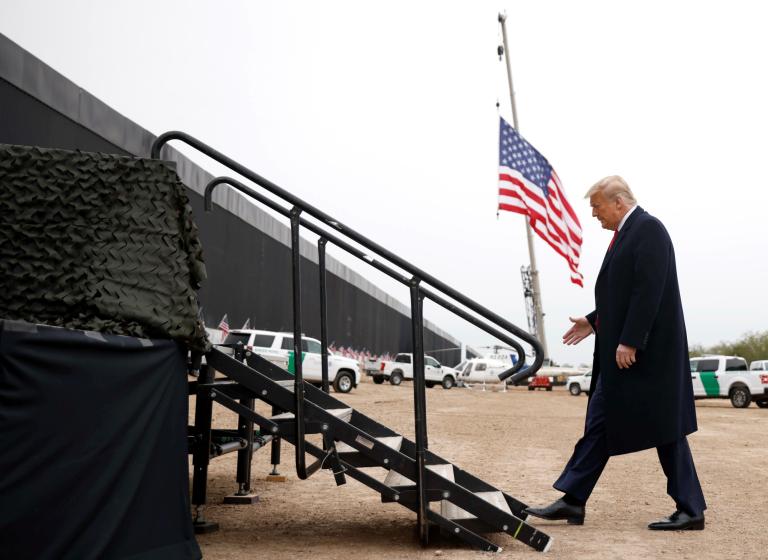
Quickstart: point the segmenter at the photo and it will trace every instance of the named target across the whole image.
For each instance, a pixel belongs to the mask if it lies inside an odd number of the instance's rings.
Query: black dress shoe
[[[524,510],[525,513],[544,519],[551,520],[567,520],[568,524],[583,525],[585,514],[585,506],[573,505],[566,503],[562,498],[557,500],[548,506],[541,508],[533,508],[529,507]]]
[[[648,524],[648,528],[652,530],[667,530],[671,531],[684,530],[703,530],[705,526],[705,520],[703,512],[694,517],[682,511],[677,511],[670,516],[659,521]]]

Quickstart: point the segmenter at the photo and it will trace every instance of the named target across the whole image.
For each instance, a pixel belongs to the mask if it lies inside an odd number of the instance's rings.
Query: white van
[[[293,358],[293,333],[245,329],[230,330],[223,343],[228,344],[236,344],[242,342],[246,350],[258,354],[291,373],[294,373]],[[347,393],[359,384],[360,380],[359,364],[355,360],[334,354],[329,351],[328,362],[328,377],[336,392]],[[304,380],[316,384],[322,382],[322,346],[319,340],[309,337],[302,337],[302,372]]]
[[[759,407],[764,408],[768,407],[768,372],[762,374],[760,370],[748,370],[746,360],[737,356],[710,355],[690,359],[691,373],[695,398],[729,398],[733,406],[737,408],[747,408],[753,399]]]

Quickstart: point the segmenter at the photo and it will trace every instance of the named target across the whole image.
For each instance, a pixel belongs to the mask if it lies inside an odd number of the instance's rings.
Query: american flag
[[[222,341],[225,339],[229,332],[229,327],[227,315],[226,313],[222,318],[218,326],[218,328],[222,333]]]
[[[570,269],[571,282],[583,287],[583,277],[578,271],[582,240],[582,231],[578,218],[566,198],[560,180],[549,162],[512,127],[500,117],[499,156],[499,209],[528,216],[531,228],[559,254],[565,258]]]

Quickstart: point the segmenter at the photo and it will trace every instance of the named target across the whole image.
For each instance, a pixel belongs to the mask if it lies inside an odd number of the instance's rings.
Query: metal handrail
[[[154,142],[151,149],[151,157],[155,159],[159,158],[161,148],[171,140],[181,140],[206,155],[226,166],[302,210],[370,250],[375,252],[400,268],[419,278],[463,305],[532,346],[535,352],[534,362],[528,370],[532,373],[539,369],[543,362],[543,348],[536,338],[487,308],[475,302],[431,275],[421,270],[335,219],[254,172],[188,134],[180,131],[169,131],[159,136]],[[507,379],[521,369],[524,364],[525,353],[521,353],[521,360],[511,368],[499,375],[500,380]],[[514,346],[512,339],[502,335],[501,339]],[[512,379],[510,381],[518,380],[529,376],[531,374]]]
[[[159,136],[152,144],[151,157],[158,160],[162,146],[172,140],[180,140],[291,204],[292,208],[288,210],[233,179],[224,177],[216,178],[207,185],[205,191],[205,207],[208,212],[211,208],[211,194],[216,185],[226,183],[285,215],[289,216],[291,223],[291,235],[293,290],[295,383],[296,463],[297,475],[303,479],[311,475],[318,467],[317,463],[307,468],[305,461],[304,421],[303,408],[304,403],[301,343],[300,254],[299,227],[304,226],[393,278],[409,286],[411,297],[411,311],[415,423],[418,503],[417,515],[421,542],[426,545],[428,537],[426,489],[423,485],[427,444],[423,341],[423,300],[425,296],[431,300],[512,346],[521,358],[514,366],[498,375],[500,380],[518,381],[535,373],[543,363],[543,348],[536,338],[432,276],[309,204],[192,136],[180,131],[169,131]],[[423,281],[479,315],[529,344],[535,351],[534,363],[524,371],[525,355],[521,345],[515,340],[480,320],[428,289],[421,287]],[[414,276],[408,278],[345,242],[300,217],[303,211]],[[324,253],[324,244],[318,247]]]
[[[401,274],[385,264],[370,257],[371,256],[334,235],[325,231],[317,225],[300,217],[300,225],[329,242],[401,283],[409,287],[411,279]],[[219,184],[226,184],[261,203],[286,217],[290,217],[290,210],[282,206],[257,191],[230,177],[221,176],[213,179],[206,185],[204,197],[204,206],[206,211],[210,211],[212,207],[212,192]],[[523,347],[514,339],[509,337],[502,332],[486,324],[427,288],[421,286],[420,291],[424,296],[481,329],[507,343],[521,356],[525,356]],[[510,379],[512,383],[531,374],[530,369],[523,372],[523,376]]]

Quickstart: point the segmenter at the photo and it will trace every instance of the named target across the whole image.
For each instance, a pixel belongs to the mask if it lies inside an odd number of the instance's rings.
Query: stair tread
[[[339,409],[326,409],[326,412],[333,415],[342,420],[347,421],[351,418],[353,408],[341,408]],[[291,412],[287,412],[279,414],[270,417],[274,421],[287,420],[295,418],[295,414]]]
[[[441,515],[452,520],[459,520],[474,519],[477,517],[447,500],[441,501]],[[491,491],[489,492],[476,492],[475,495],[488,502],[507,513],[512,514],[512,512],[508,505],[502,491]]]
[[[294,380],[279,380],[275,382],[282,387],[290,391],[290,392],[294,392],[294,388],[295,382]]]
[[[398,486],[408,486],[415,485],[415,482],[400,474],[393,470],[390,470],[387,475],[383,483],[391,487]],[[426,468],[433,472],[451,481],[454,481],[452,464],[446,463],[447,464],[427,465]]]
[[[387,436],[374,438],[377,441],[395,450],[400,450],[404,436]],[[348,453],[357,452],[357,449],[343,442],[338,442],[336,445],[336,449],[338,453]]]
[[[442,477],[454,482],[454,477],[453,466],[452,464],[446,463],[447,464],[427,465],[426,468]]]

